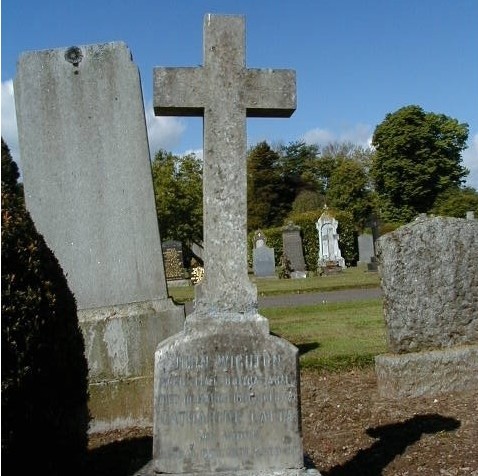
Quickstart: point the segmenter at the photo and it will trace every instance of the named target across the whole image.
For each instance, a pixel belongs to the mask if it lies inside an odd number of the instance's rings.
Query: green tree
[[[468,173],[467,169],[462,166],[461,152],[465,149],[468,135],[468,124],[460,124],[457,120],[442,114],[428,113],[418,106],[411,105],[402,108],[390,114],[375,129],[372,143],[376,150],[372,163],[371,172],[380,201],[383,218],[390,220],[408,221],[419,213],[426,213],[431,209],[437,197],[447,189],[459,186]]]
[[[460,218],[465,218],[468,211],[473,211],[478,218],[478,193],[475,189],[468,187],[463,188],[456,188],[450,189],[438,196],[433,207],[432,212],[433,214],[443,216],[448,216]]]
[[[249,231],[281,224],[291,205],[291,198],[282,176],[279,166],[280,160],[278,153],[273,150],[267,142],[261,142],[249,150],[247,160],[247,173],[248,177],[247,186],[247,197],[248,211],[247,226]]]
[[[307,144],[303,141],[295,141],[279,148],[280,161],[279,164],[280,174],[288,191],[288,195],[292,198],[292,202],[304,190],[319,192],[322,190],[322,185],[320,173],[318,166],[318,159],[320,155],[320,150],[318,145],[314,144]]]
[[[373,211],[373,195],[371,191],[368,187],[368,178],[366,172],[360,162],[351,158],[343,158],[337,160],[337,164],[332,173],[329,182],[327,190],[327,204],[336,209],[350,212],[356,227],[362,229]]]
[[[156,155],[152,164],[153,180],[160,233],[163,240],[178,240],[186,244],[201,243],[203,234],[202,217],[203,213],[202,192],[202,161],[192,154],[179,157],[160,149]]]

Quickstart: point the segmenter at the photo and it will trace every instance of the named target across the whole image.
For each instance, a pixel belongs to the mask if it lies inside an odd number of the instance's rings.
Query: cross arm
[[[154,68],[153,84],[154,83],[153,103],[155,115],[160,116],[203,116],[206,99],[204,88],[204,84],[203,71],[202,67],[162,68],[163,67]]]
[[[290,117],[297,107],[296,92],[296,75],[294,70],[260,69],[247,69],[245,75],[245,82],[244,87],[247,117]]]

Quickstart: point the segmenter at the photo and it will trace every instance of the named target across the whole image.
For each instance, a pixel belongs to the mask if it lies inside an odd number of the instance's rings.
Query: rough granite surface
[[[378,259],[380,264],[381,284],[384,294],[384,315],[386,323],[389,351],[395,353],[417,352],[422,350],[443,349],[459,345],[478,344],[478,221],[443,217],[421,218],[381,237],[377,242]]]

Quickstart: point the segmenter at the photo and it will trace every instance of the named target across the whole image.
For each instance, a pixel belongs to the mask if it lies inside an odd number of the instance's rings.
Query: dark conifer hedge
[[[6,474],[46,474],[50,475],[81,474],[86,455],[88,418],[87,362],[84,353],[84,341],[78,325],[76,303],[58,261],[37,232],[24,203],[18,170],[2,138],[1,165],[1,229],[2,247],[1,252],[2,312],[1,316],[2,398],[2,468]]]

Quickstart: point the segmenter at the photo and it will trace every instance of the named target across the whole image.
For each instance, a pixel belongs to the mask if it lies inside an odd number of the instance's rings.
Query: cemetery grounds
[[[464,475],[478,476],[478,391],[394,400],[378,396],[372,356],[385,352],[386,346],[380,298],[360,301],[335,303],[327,302],[312,306],[260,309],[261,313],[270,320],[271,331],[286,338],[299,347],[301,368],[301,399],[302,431],[306,465],[317,468],[323,476],[378,475],[386,476],[441,475],[447,476]],[[150,460],[152,449],[152,428],[140,428],[90,435],[88,470],[89,476],[132,475]],[[378,287],[378,275],[358,269],[347,269],[342,275],[302,280],[270,280],[257,282],[259,294],[288,296],[292,300],[294,294],[308,292],[323,292],[340,289]],[[170,293],[176,300],[184,302],[192,297],[192,289],[171,288]]]

